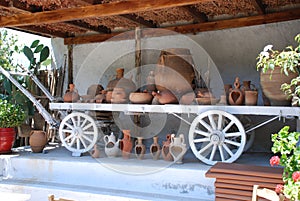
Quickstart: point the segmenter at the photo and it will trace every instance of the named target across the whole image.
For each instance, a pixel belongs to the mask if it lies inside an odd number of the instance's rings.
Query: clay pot
[[[240,82],[238,76],[235,80],[234,85],[235,88],[230,91],[229,96],[229,104],[232,105],[242,105],[244,101],[244,95],[241,89],[240,88]]]
[[[171,142],[169,146],[169,151],[173,158],[175,163],[181,164],[182,162],[183,157],[187,150],[183,134],[181,134],[177,137],[175,137],[175,134],[172,134],[171,137]]]
[[[161,150],[161,148],[158,142],[158,136],[154,136],[153,138],[153,142],[150,147],[150,153],[153,159],[154,160],[158,160],[160,156]]]
[[[111,99],[111,103],[126,103],[127,101],[127,96],[125,90],[122,88],[118,88],[116,86],[112,92]]]
[[[258,92],[255,90],[248,90],[244,92],[245,94],[245,105],[257,105],[258,96]]]
[[[124,135],[123,139],[121,140],[120,141],[119,146],[120,144],[120,148],[122,152],[122,155],[123,159],[129,159],[130,157],[131,152],[133,147],[133,144],[130,137],[131,136],[130,134],[130,130],[122,130],[122,131]]]
[[[136,157],[141,160],[143,159],[146,151],[146,147],[143,143],[142,140],[143,142],[143,138],[139,137],[138,137],[135,143],[135,145],[134,149]]]
[[[167,161],[173,161],[173,157],[170,152],[169,149],[169,148],[171,141],[171,134],[167,134],[166,139],[166,141],[163,141],[162,152],[161,151],[163,159]]]
[[[10,153],[14,143],[15,139],[16,132],[14,128],[0,128],[0,154],[6,153]]]
[[[46,132],[45,132],[41,130],[32,130],[30,134],[29,143],[31,147],[32,152],[36,153],[40,153],[42,152],[44,148],[47,143],[47,139]]]
[[[173,93],[168,90],[163,90],[165,91],[157,92],[152,92],[153,97],[154,95],[155,102],[159,103],[160,104],[173,104],[171,103],[175,104],[178,103],[178,99],[177,98]]]
[[[91,155],[93,158],[99,158],[100,156],[100,151],[97,146],[96,144],[95,144],[93,149]]]
[[[64,102],[77,102],[80,98],[80,97],[77,90],[75,89],[75,85],[73,84],[69,84],[69,88],[66,92],[63,98]]]
[[[150,104],[152,102],[153,96],[153,95],[147,92],[132,92],[134,93],[130,93],[129,98],[129,99],[131,103],[140,104]]]
[[[159,59],[158,64],[155,70],[155,81],[156,87],[158,91],[170,90],[176,94],[183,94],[188,91],[191,91],[192,87],[192,83],[195,76],[193,65],[194,65],[193,59],[189,49],[179,48],[170,49],[162,50]]]
[[[184,94],[181,98],[179,102],[179,103],[184,105],[188,105],[192,104],[195,99],[195,94],[194,92],[190,92],[185,94]]]
[[[285,83],[290,83],[290,81],[294,78],[298,76],[298,74],[289,72],[289,75],[287,76],[283,73],[281,73],[281,68],[279,67],[275,67],[274,70],[271,75],[271,71],[267,71],[266,73],[261,72],[260,75],[260,81],[261,87],[265,96],[270,100],[271,105],[276,106],[282,106],[291,105],[291,101],[288,97],[288,96],[284,94],[284,92],[280,89],[282,84]],[[272,75],[271,79],[270,78]]]

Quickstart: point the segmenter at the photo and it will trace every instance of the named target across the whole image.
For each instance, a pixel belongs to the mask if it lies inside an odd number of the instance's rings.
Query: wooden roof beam
[[[15,27],[11,28],[13,29],[24,32],[32,34],[39,35],[44,37],[53,38],[51,37],[56,37],[65,38],[73,36],[64,32],[55,31],[51,31],[47,29],[41,27],[33,26],[22,26],[20,27]]]
[[[262,0],[250,0],[252,4],[255,8],[259,14],[265,14],[266,13],[265,8],[262,2]]]
[[[208,2],[212,0],[158,0],[160,1],[146,0],[141,1],[139,0],[129,0],[125,1],[118,1],[110,3],[93,5],[88,6],[71,8],[55,10],[40,12],[32,13],[27,13],[11,16],[0,16],[0,27],[13,26],[20,26],[35,25],[49,23],[55,23],[59,22],[76,20],[93,17],[101,17],[119,15],[124,14],[128,14],[147,11],[174,7],[195,4],[203,2]]]
[[[85,22],[80,20],[75,20],[77,21],[70,21],[65,23],[67,24],[71,24],[69,25],[75,26],[79,28],[93,31],[101,33],[107,33],[105,34],[111,33],[111,30],[108,28],[102,25],[98,26],[93,26],[88,23]]]
[[[141,17],[134,14],[122,14],[124,15],[120,15],[120,17],[123,17],[129,20],[137,23],[146,27],[151,28],[155,28],[158,26],[154,23],[152,22],[154,21],[148,21]]]
[[[239,18],[209,22],[195,24],[170,27],[163,29],[150,29],[142,30],[143,37],[156,37],[164,35],[169,35],[172,33],[181,33],[185,34],[190,33],[196,34],[195,33],[208,31],[242,27],[249,26],[286,21],[300,19],[300,8],[287,11],[269,14]],[[64,41],[65,44],[80,44],[96,42],[102,42],[110,39],[113,40],[125,40],[134,39],[134,35],[131,30],[131,32],[120,34],[116,33],[110,34],[101,34],[85,36],[70,38],[65,38]],[[157,30],[167,30],[162,33]]]
[[[186,10],[189,14],[193,16],[194,20],[194,23],[198,23],[207,22],[208,20],[208,18],[206,14],[202,12],[198,12],[200,11],[195,8],[197,7],[191,6],[183,6],[179,8]]]

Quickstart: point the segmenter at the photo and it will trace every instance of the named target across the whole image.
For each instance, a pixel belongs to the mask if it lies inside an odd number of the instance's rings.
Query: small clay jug
[[[95,144],[93,149],[91,155],[93,158],[99,158],[100,156],[100,151],[97,146],[96,144]]]
[[[158,160],[160,156],[161,151],[161,147],[158,142],[158,136],[154,136],[153,138],[153,142],[150,147],[150,153],[153,159],[154,160]]]
[[[120,140],[120,143],[119,143],[121,151],[122,151],[122,155],[123,159],[129,159],[130,157],[131,152],[133,147],[133,144],[130,137],[131,137],[130,132],[130,130],[122,130],[123,134],[124,135],[122,140]]]
[[[173,158],[175,163],[181,164],[182,162],[183,157],[187,150],[186,145],[184,141],[184,136],[185,135],[181,134],[177,137],[175,137],[175,134],[172,134],[171,137],[171,142],[169,146],[169,151]]]
[[[120,140],[116,141],[116,138],[112,131],[110,135],[105,135],[103,139],[104,139],[105,145],[105,149],[104,147],[105,154],[108,155],[106,156],[110,158],[112,157],[116,157],[118,154],[120,149],[119,148],[119,141]]]
[[[134,149],[136,157],[141,160],[145,158],[144,157],[146,151],[146,147],[143,143],[142,140],[143,142],[143,138],[139,137],[138,137],[135,143],[135,145]]]
[[[171,141],[171,134],[167,134],[166,139],[166,141],[163,141],[162,152],[161,151],[163,159],[167,161],[173,161],[173,158],[169,150],[169,148]]]
[[[77,102],[80,98],[80,97],[77,90],[75,89],[75,85],[73,84],[69,84],[69,89],[67,89],[63,98],[64,102]]]
[[[245,105],[247,105],[252,106],[257,105],[258,95],[258,91],[254,90],[247,90],[249,91],[245,91]]]
[[[229,96],[229,104],[232,105],[242,105],[244,101],[244,96],[242,90],[240,88],[240,81],[238,77],[237,76],[234,83],[234,87],[236,87],[230,91]]]
[[[44,148],[47,143],[47,137],[46,132],[45,132],[41,130],[34,130],[30,132],[29,144],[30,144],[32,152],[35,153],[40,153],[42,152]]]

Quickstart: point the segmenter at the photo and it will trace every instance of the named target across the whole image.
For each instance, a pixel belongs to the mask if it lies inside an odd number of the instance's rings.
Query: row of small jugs
[[[139,137],[136,139],[134,147],[130,134],[130,130],[123,130],[124,138],[120,140],[120,139],[116,140],[116,138],[112,131],[110,135],[104,135],[105,148],[104,150],[107,157],[117,157],[121,151],[123,159],[129,159],[133,148],[135,156],[139,159],[144,159],[146,152],[146,147],[143,143],[143,138]],[[182,163],[183,157],[187,150],[186,146],[183,133],[176,137],[175,134],[167,134],[166,139],[161,146],[158,142],[158,136],[153,136],[153,142],[150,147],[150,154],[154,160],[158,160],[161,155],[163,159],[167,161],[173,161],[177,163]]]

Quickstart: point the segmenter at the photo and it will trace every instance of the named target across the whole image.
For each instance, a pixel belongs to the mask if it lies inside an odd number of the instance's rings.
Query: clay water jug
[[[232,105],[242,105],[244,101],[244,95],[241,89],[240,88],[240,81],[238,77],[237,76],[234,83],[234,87],[236,87],[230,91],[229,96],[229,104]]]
[[[122,130],[123,134],[124,135],[122,141],[121,139],[119,144],[122,152],[122,157],[125,159],[129,159],[130,157],[131,152],[133,147],[133,144],[131,140],[130,130]]]
[[[91,153],[91,156],[94,158],[99,158],[100,156],[100,151],[97,145],[98,144],[95,144]]]
[[[173,157],[170,152],[169,149],[169,148],[171,141],[171,134],[167,134],[166,139],[166,141],[163,141],[162,152],[161,151],[163,159],[167,161],[173,161]]]
[[[146,147],[143,143],[142,140],[143,142],[143,138],[139,137],[138,137],[135,143],[135,147],[134,148],[135,154],[138,159],[143,159],[146,151]]]
[[[161,151],[161,147],[158,142],[158,136],[154,136],[153,138],[153,142],[150,147],[150,153],[153,159],[154,160],[158,160],[160,156]]]
[[[32,152],[36,153],[40,153],[42,152],[44,148],[47,143],[47,137],[46,132],[45,132],[42,130],[32,130],[30,134],[29,143],[31,147]]]
[[[187,150],[183,134],[180,134],[177,138],[174,133],[173,135],[172,133],[171,138],[171,142],[169,148],[169,150],[173,158],[174,162],[181,164],[182,162],[183,157]]]
[[[106,156],[110,158],[112,157],[116,157],[118,155],[119,151],[119,141],[120,140],[116,141],[116,138],[112,131],[110,135],[105,135],[103,139],[104,139],[105,145],[105,149],[104,147],[105,154],[108,155]]]
[[[67,89],[63,98],[64,102],[77,102],[80,98],[79,94],[78,93],[77,89],[76,89],[74,84],[69,84],[69,89]]]

